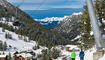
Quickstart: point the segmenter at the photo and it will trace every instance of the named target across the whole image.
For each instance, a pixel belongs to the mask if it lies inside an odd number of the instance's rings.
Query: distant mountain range
[[[63,19],[64,19],[68,16],[66,16],[61,18],[59,17],[55,17],[42,19],[35,19],[37,22],[50,29],[52,29],[57,26],[57,25],[63,21]]]
[[[44,26],[50,29],[52,29],[58,25],[58,24],[62,22],[63,18],[66,18],[64,17],[69,16],[73,14],[74,13],[78,13],[84,10],[83,8],[51,8],[53,9],[43,10],[25,10],[26,14],[27,13],[34,19],[38,22],[42,24]]]

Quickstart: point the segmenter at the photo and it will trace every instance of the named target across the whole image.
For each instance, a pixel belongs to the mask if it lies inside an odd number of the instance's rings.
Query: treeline
[[[95,42],[94,37],[91,33],[92,33],[91,25],[88,11],[87,5],[85,6],[84,7],[85,11],[84,9],[82,16],[82,20],[81,24],[82,30],[81,37],[82,35],[81,40],[84,44],[80,44],[86,49],[93,47]],[[104,22],[102,21],[105,21],[105,0],[95,0],[95,5],[94,5],[96,12],[98,21],[99,21],[100,24],[101,22],[101,26],[100,27],[102,31],[102,34],[105,34],[104,30],[105,26]]]

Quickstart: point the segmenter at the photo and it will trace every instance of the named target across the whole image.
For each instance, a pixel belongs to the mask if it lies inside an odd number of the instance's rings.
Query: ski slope
[[[2,28],[0,28],[0,41],[1,41],[5,42],[5,40],[8,46],[11,45],[13,48],[10,50],[13,51],[15,50],[13,49],[15,46],[16,49],[21,51],[33,49],[31,48],[36,45],[36,42],[32,41],[28,42],[26,42],[23,40],[21,40],[19,39],[17,34],[9,31],[7,30],[4,31],[6,32],[2,32]],[[6,33],[8,33],[12,35],[12,39],[6,39],[5,36]],[[9,47],[8,49],[10,49]],[[28,39],[28,38],[27,37],[27,39]]]

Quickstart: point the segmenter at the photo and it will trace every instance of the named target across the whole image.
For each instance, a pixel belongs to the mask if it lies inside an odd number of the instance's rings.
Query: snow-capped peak
[[[81,15],[83,13],[81,12],[77,13],[73,13],[72,15]]]
[[[37,21],[41,21],[45,22],[52,21],[63,21],[63,19],[64,19],[68,16],[63,16],[65,17],[54,17],[48,18],[48,17],[44,19],[34,19]]]

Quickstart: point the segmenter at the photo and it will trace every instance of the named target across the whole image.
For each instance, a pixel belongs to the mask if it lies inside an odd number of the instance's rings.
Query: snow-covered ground
[[[4,42],[6,41],[6,42],[8,46],[11,45],[13,47],[15,47],[19,50],[27,50],[32,49],[33,46],[35,46],[36,42],[32,41],[28,42],[23,41],[25,40],[20,40],[18,37],[18,35],[14,33],[7,30],[4,31],[6,32],[2,32],[2,28],[0,28],[0,40]],[[8,33],[12,35],[12,39],[6,39],[5,36],[6,33]]]
[[[85,55],[84,60],[93,60],[93,53],[97,51],[96,50],[95,48],[92,48],[90,49],[86,51],[85,50]],[[63,60],[61,59],[66,57],[67,60],[70,60],[71,58],[71,52],[66,51],[66,49],[62,50],[61,51],[61,55],[66,55],[61,57],[60,57],[56,60]],[[81,49],[74,45],[68,45],[65,47],[70,47],[70,49],[74,49],[79,50]],[[80,51],[76,51],[76,60],[80,60],[79,55]],[[59,49],[60,49],[60,48],[59,47]],[[103,56],[103,58],[104,58],[104,57]],[[102,60],[102,59],[101,58],[101,60]]]
[[[24,41],[24,39],[19,39],[18,35],[19,37],[19,35],[13,32],[6,30],[4,31],[6,32],[2,32],[2,28],[0,28],[0,41],[5,42],[6,42],[8,47],[7,50],[8,51],[4,51],[5,54],[8,55],[9,53],[9,52],[13,55],[14,52],[19,51],[17,52],[26,51],[32,51],[36,53],[37,54],[41,54],[41,51],[44,49],[48,49],[46,47],[40,46],[40,49],[34,50],[33,49],[34,46],[38,44],[36,42],[31,40],[27,42]],[[6,33],[8,33],[12,35],[12,39],[6,39],[5,36]],[[2,51],[0,51],[0,53],[2,53],[4,52]],[[27,36],[26,38],[28,40],[29,40]],[[8,46],[13,46],[11,47]],[[15,49],[14,50],[14,48],[15,48]]]
[[[0,26],[0,41],[8,43],[7,44],[7,46],[13,46],[11,47],[12,48],[8,47],[7,51],[4,51],[5,55],[1,55],[4,56],[9,54],[9,52],[13,55],[14,52],[19,51],[17,52],[26,51],[32,51],[36,53],[36,54],[40,54],[43,52],[40,52],[44,49],[48,49],[45,47],[40,46],[40,49],[34,50],[33,49],[34,46],[38,44],[34,41],[28,39],[28,37],[25,38],[30,41],[26,42],[25,43],[24,39],[19,39],[18,35],[19,37],[19,35],[13,32],[6,30],[4,31],[6,32],[2,32],[2,28]],[[93,48],[89,49],[90,50],[85,51],[85,58],[83,59],[88,60],[93,60],[93,53],[97,51],[96,50],[94,46]],[[66,56],[62,56],[55,60],[63,60],[61,59],[66,57],[68,59],[66,60],[70,60],[71,55],[70,57],[71,53],[71,52],[66,51],[66,49],[63,50],[62,49],[60,55],[64,55]],[[71,51],[73,49],[80,50],[80,48],[79,48],[75,45],[67,45],[64,47],[70,47]],[[5,36],[6,33],[8,33],[12,35],[12,39],[6,39]],[[80,60],[79,56],[79,52],[81,51],[77,51],[76,54],[77,55],[76,60]],[[12,25],[12,22],[8,22],[9,27],[10,26],[11,26],[15,27]],[[100,60],[104,60],[105,59],[105,55],[101,58],[100,59]],[[24,53],[23,53],[19,55],[25,56],[27,55]],[[78,36],[74,39],[77,39],[82,36]],[[5,21],[0,21],[0,22],[5,23]],[[29,54],[28,53],[27,56],[32,56]],[[93,35],[93,32],[91,32],[91,35]],[[60,47],[57,48],[60,50]],[[1,50],[0,53],[3,53]],[[76,16],[76,13],[75,14]]]
[[[40,49],[34,50],[31,48],[36,45],[37,45],[35,41],[30,40],[30,42],[25,42],[24,40],[20,40],[18,37],[18,34],[17,34],[13,32],[11,32],[7,30],[4,31],[6,32],[2,32],[2,28],[0,28],[0,41],[6,42],[4,41],[6,41],[8,46],[10,45],[13,47],[11,48],[9,48],[9,46],[7,51],[5,51],[5,54],[8,55],[9,53],[10,52],[11,52],[12,56],[14,52],[19,51],[30,51],[30,50],[35,52],[37,54],[41,54],[41,51],[44,49],[48,49],[45,47],[40,46]],[[86,51],[85,52],[85,60],[93,60],[93,53],[97,51],[96,50],[95,48],[92,48]],[[68,60],[69,60],[71,56],[71,52],[66,51],[66,48],[63,49],[65,50],[61,50],[61,53],[59,54],[64,55],[66,56],[62,56],[55,60],[62,60],[62,58],[66,57],[67,59]],[[66,45],[65,47],[70,47],[71,51],[73,49],[80,50],[80,48],[79,48],[75,45]],[[12,39],[6,39],[5,36],[6,33],[8,33],[12,35]],[[77,51],[76,54],[77,55],[76,60],[80,60],[79,57],[79,52],[81,51]],[[104,60],[105,59],[105,55],[101,58],[100,59],[100,60]],[[25,55],[26,57],[26,54],[22,53],[23,55],[21,56],[24,56]],[[32,56],[29,54],[27,54],[27,56]],[[15,46],[16,48],[15,50],[14,48]],[[58,49],[60,50],[60,46]],[[2,52],[3,51],[0,52],[1,54]],[[28,40],[28,37],[27,38]],[[21,55],[21,54],[20,53],[20,55]],[[5,56],[5,55],[4,54],[4,56]]]
[[[105,60],[105,54],[103,57],[98,60]]]

